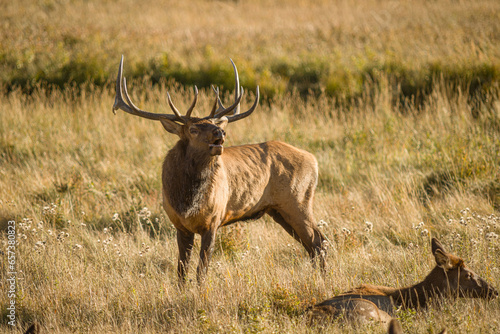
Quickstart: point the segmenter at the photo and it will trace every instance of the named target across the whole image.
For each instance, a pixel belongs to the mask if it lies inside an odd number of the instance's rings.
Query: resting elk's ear
[[[222,118],[215,119],[213,120],[215,125],[219,126],[220,128],[224,129],[228,123],[228,121],[227,117],[220,117]]]
[[[438,266],[446,270],[451,269],[453,266],[449,257],[446,253],[444,253],[439,249],[434,252],[435,259]]]
[[[162,124],[166,131],[177,135],[180,136],[181,132],[182,125],[179,124],[171,120],[162,118],[163,119],[160,119],[161,124]]]
[[[443,246],[442,245],[437,238],[432,238],[431,244],[432,250],[433,255],[437,250],[441,250],[441,252],[446,254],[447,253]]]
[[[438,266],[446,270],[451,269],[453,266],[450,258],[442,245],[437,238],[432,238],[431,242],[432,252],[435,257],[436,262]]]

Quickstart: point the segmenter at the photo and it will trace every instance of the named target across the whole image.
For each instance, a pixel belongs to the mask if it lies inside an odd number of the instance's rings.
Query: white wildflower
[[[140,218],[144,219],[144,220],[148,219],[151,215],[151,211],[146,207],[144,207],[138,214]]]
[[[485,235],[486,239],[490,241],[494,241],[498,240],[499,236],[494,232],[490,232]]]
[[[45,242],[39,241],[38,240],[35,244],[35,250],[39,251],[43,249],[45,249]]]
[[[328,227],[328,223],[326,221],[322,220],[321,219],[318,223],[318,228]]]
[[[413,225],[413,229],[417,229],[416,230],[420,229],[425,225],[424,222],[420,222],[418,225],[414,226]]]
[[[66,237],[66,234],[68,234],[64,232],[60,232],[57,237],[57,239],[59,242],[63,242]],[[69,237],[69,234],[68,235]]]

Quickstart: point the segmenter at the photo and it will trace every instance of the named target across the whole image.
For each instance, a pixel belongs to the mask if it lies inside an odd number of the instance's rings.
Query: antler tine
[[[187,111],[185,117],[189,119],[191,116],[191,114],[196,104],[198,95],[198,89],[196,85],[194,87],[195,92],[195,96],[191,105]]]
[[[215,101],[212,109],[208,118],[214,118],[215,114],[216,113],[218,104],[222,104],[220,101],[219,94],[219,90],[218,86],[216,89],[212,84],[212,89],[214,90],[215,94]]]
[[[122,55],[119,67],[116,84],[115,91],[116,92],[115,99],[112,109],[113,112],[116,116],[116,111],[117,109],[121,109],[122,106],[127,107],[128,107],[123,101],[122,90],[121,83],[122,79],[123,65],[123,59],[124,59],[123,55]]]
[[[235,64],[231,58],[230,59],[231,63],[232,63],[235,76],[235,101],[238,100],[238,93],[240,89],[239,75],[238,74],[237,68]],[[240,112],[240,105],[238,104],[234,112],[234,114],[239,114]],[[243,91],[242,89],[240,97],[242,94],[243,96]]]
[[[242,119],[249,116],[256,108],[258,104],[260,97],[259,87],[257,85],[256,92],[256,97],[254,103],[250,109],[245,112],[240,114],[236,114],[231,116],[227,116],[228,121],[229,123],[232,122]]]
[[[115,101],[112,108],[113,113],[116,114],[116,110],[119,109],[131,114],[153,120],[167,119],[179,121],[184,122],[183,118],[178,118],[177,115],[164,114],[160,114],[144,111],[135,106],[130,97],[127,90],[126,81],[125,77],[123,77],[123,64],[124,56],[122,55],[117,76]],[[125,99],[127,100],[128,104],[123,100],[123,95],[125,95]]]
[[[220,95],[218,98],[218,103],[219,107],[216,112],[216,114],[222,110],[226,109],[222,103],[220,99]],[[215,88],[212,84],[212,89],[216,95],[219,95],[219,87]]]
[[[182,116],[178,110],[173,103],[168,92],[167,93],[167,100],[170,107],[176,116],[180,119],[182,119]]]

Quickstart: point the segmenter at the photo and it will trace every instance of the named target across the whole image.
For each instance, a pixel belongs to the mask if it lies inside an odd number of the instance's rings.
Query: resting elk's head
[[[432,240],[432,251],[435,257],[437,267],[441,268],[445,276],[445,289],[452,295],[462,297],[466,297],[490,299],[498,296],[497,290],[482,278],[467,267],[462,259],[452,254],[447,253],[439,241],[435,237]]]
[[[144,111],[135,106],[131,100],[127,91],[126,80],[123,76],[123,56],[121,57],[116,86],[116,95],[113,107],[113,112],[119,109],[131,114],[149,119],[160,121],[164,128],[169,132],[178,135],[181,140],[185,141],[193,148],[200,151],[205,151],[214,156],[223,154],[223,146],[226,134],[224,129],[228,123],[236,121],[249,116],[257,107],[259,100],[259,88],[256,89],[256,97],[254,103],[250,109],[243,113],[240,113],[240,104],[243,94],[243,88],[240,88],[237,68],[231,59],[235,75],[235,100],[233,104],[226,108],[222,103],[219,97],[219,89],[213,89],[215,93],[215,100],[209,116],[201,118],[190,116],[197,103],[198,90],[195,85],[195,95],[192,103],[184,116],[179,111],[174,105],[168,93],[167,96],[168,103],[174,114],[160,114]]]

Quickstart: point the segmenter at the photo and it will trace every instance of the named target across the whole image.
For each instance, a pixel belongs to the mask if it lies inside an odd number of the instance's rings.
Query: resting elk
[[[436,265],[423,281],[411,286],[403,288],[394,288],[383,286],[363,285],[343,294],[324,301],[311,308],[313,317],[346,315],[347,318],[356,322],[379,321],[383,323],[389,323],[394,313],[394,309],[398,307],[420,309],[426,307],[431,299],[439,297],[468,297],[488,299],[498,296],[498,292],[483,279],[468,268],[462,259],[454,255],[447,253],[442,244],[434,237],[431,242],[432,252],[435,258]]]
[[[251,115],[259,103],[259,90],[257,86],[255,101],[246,112],[240,113],[240,104],[243,94],[243,87],[240,91],[238,72],[231,59],[235,76],[235,90],[234,103],[226,108],[219,98],[219,91],[215,89],[215,100],[209,116],[200,118],[191,115],[196,104],[198,92],[196,85],[194,99],[186,114],[182,116],[167,93],[167,101],[174,114],[160,114],[144,111],[135,106],[129,96],[123,72],[123,55],[119,67],[113,111],[120,109],[130,114],[161,122],[166,131],[178,136],[179,140],[167,154],[162,167],[163,207],[177,231],[177,239],[179,254],[177,273],[181,282],[185,280],[195,234],[201,235],[200,261],[197,270],[198,283],[203,280],[212,254],[217,230],[222,226],[241,221],[258,218],[267,213],[291,235],[305,247],[311,258],[319,258],[321,268],[325,266],[325,254],[323,248],[324,237],[317,227],[313,215],[313,199],[318,177],[318,167],[316,159],[312,154],[279,141],[273,141],[257,144],[227,147],[223,146],[226,137],[225,128],[228,123],[235,122]]]

